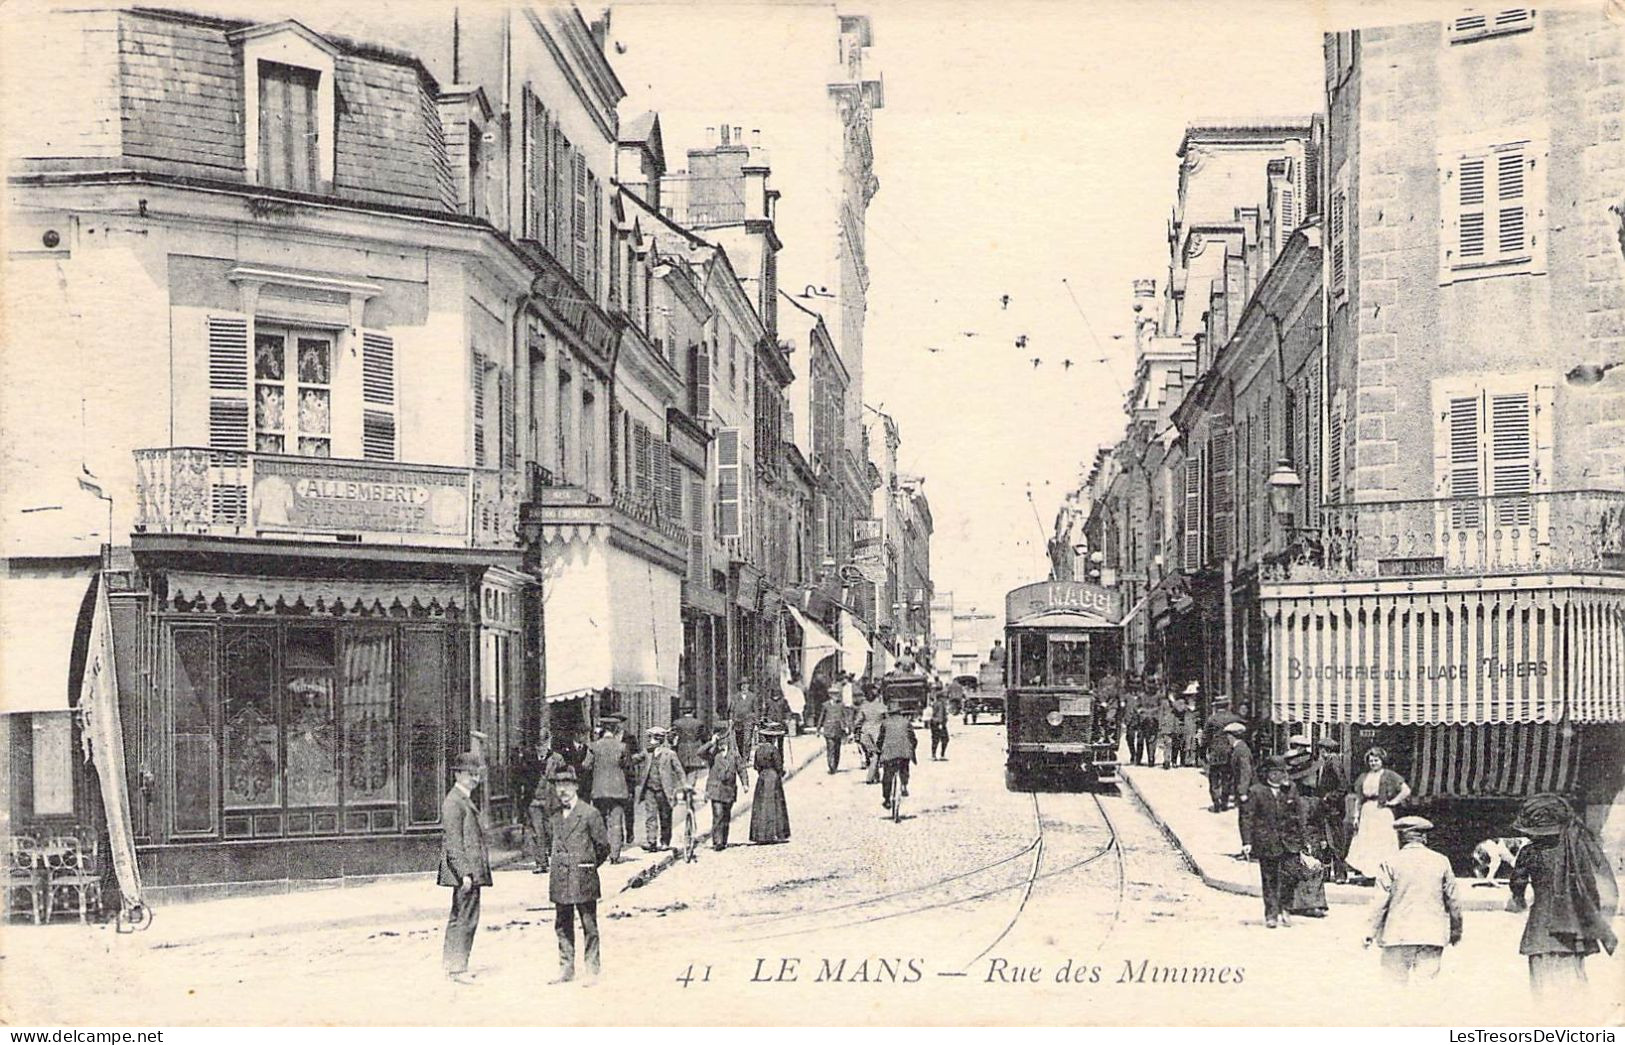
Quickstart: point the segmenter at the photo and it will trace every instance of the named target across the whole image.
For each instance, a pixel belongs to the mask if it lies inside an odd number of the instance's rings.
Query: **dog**
[[[1476,845],[1472,854],[1473,869],[1476,879],[1475,886],[1493,886],[1504,870],[1509,874],[1516,864],[1517,857],[1530,841],[1527,837],[1513,836],[1485,839]]]

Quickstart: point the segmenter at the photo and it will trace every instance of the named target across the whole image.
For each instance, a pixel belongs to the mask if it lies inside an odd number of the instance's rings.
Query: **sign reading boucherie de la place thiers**
[[[261,457],[254,462],[252,507],[254,528],[261,530],[386,533],[458,536],[468,532],[469,478],[463,473],[431,469],[331,461],[303,461]]]

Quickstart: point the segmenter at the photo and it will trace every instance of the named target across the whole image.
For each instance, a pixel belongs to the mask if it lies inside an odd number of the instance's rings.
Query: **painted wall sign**
[[[256,457],[253,466],[252,525],[259,530],[307,531],[353,533],[398,533],[449,536],[467,535],[469,522],[469,475],[462,473],[395,465],[311,459]]]
[[[1079,581],[1049,581],[1014,589],[1006,596],[1006,620],[1016,621],[1046,612],[1082,611],[1116,622],[1121,616],[1121,595],[1116,591],[1097,585]]]
[[[1475,676],[1487,679],[1545,677],[1551,672],[1548,660],[1509,661],[1491,657],[1478,658],[1478,669],[1475,673],[1468,662],[1426,665],[1417,673],[1407,666],[1389,666],[1380,668],[1366,663],[1335,664],[1314,666],[1306,665],[1296,657],[1288,657],[1287,673],[1290,680],[1383,680],[1406,681],[1414,677],[1429,680],[1464,680]]]

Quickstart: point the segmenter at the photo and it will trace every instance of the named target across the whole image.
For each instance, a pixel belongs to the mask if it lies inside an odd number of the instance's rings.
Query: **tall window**
[[[1443,245],[1442,281],[1513,272],[1539,271],[1543,267],[1544,219],[1544,166],[1537,167],[1536,158],[1545,151],[1542,144],[1532,139],[1459,148],[1441,157],[1443,209],[1448,224]]]
[[[303,456],[330,457],[332,448],[331,414],[333,342],[329,335],[261,329],[255,332],[255,450],[265,453],[296,453]]]
[[[1481,388],[1443,386],[1437,389],[1436,467],[1442,495],[1451,499],[1449,526],[1476,527],[1485,524],[1484,509],[1488,505],[1489,522],[1497,526],[1528,525],[1534,515],[1531,495],[1538,487],[1538,478],[1546,472],[1541,459],[1551,443],[1541,428],[1552,411],[1540,409],[1541,399],[1550,397],[1551,386]]]
[[[591,486],[594,477],[596,440],[597,435],[596,420],[596,400],[591,387],[584,387],[581,396],[581,413],[580,424],[582,483],[584,487]]]
[[[319,143],[317,108],[319,73],[313,70],[262,60],[258,63],[259,114],[259,180],[262,185],[307,192],[317,191],[318,186],[317,163]]]
[[[556,466],[561,481],[568,481],[569,471],[568,433],[570,432],[574,412],[572,408],[573,384],[569,373],[562,370],[558,373],[555,442],[556,440]]]

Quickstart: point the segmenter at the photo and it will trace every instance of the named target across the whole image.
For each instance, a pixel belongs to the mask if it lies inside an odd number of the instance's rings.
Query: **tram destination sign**
[[[1121,616],[1121,593],[1098,585],[1079,581],[1050,581],[1037,583],[1012,590],[1006,596],[1006,620],[1013,622],[1049,612],[1085,612],[1115,623]]]

